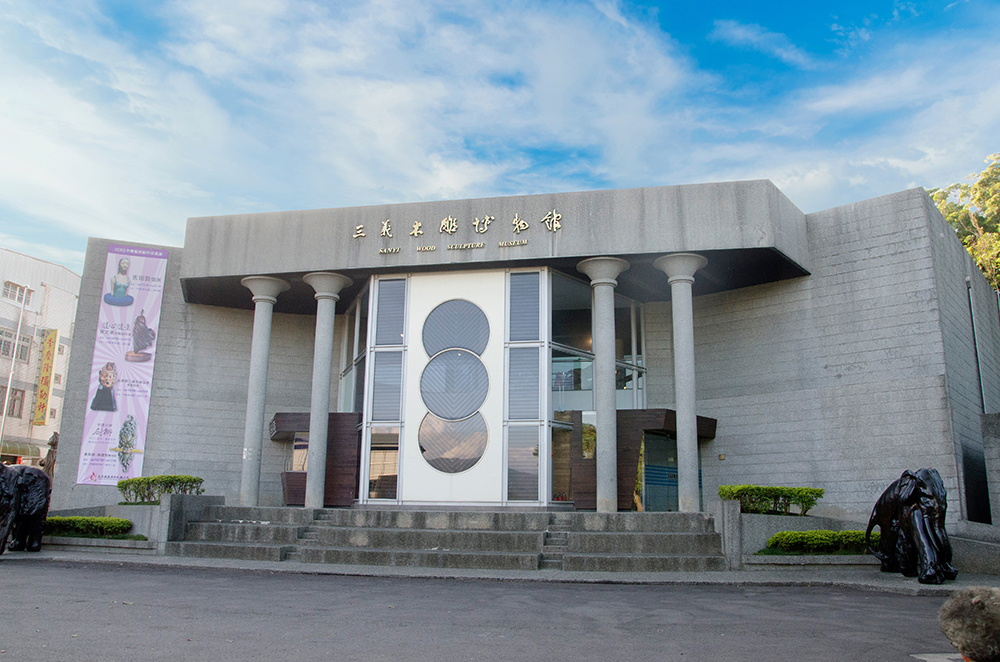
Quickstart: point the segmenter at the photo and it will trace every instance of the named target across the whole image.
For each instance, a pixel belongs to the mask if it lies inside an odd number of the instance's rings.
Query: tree
[[[1000,289],[1000,152],[989,156],[985,161],[988,165],[981,173],[968,176],[969,183],[956,183],[941,189],[928,190],[946,220],[954,229],[994,289]]]

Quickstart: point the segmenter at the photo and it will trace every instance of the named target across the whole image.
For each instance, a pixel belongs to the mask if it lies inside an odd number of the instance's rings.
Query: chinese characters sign
[[[53,329],[45,332],[42,337],[41,348],[41,366],[39,375],[37,395],[34,413],[32,419],[32,425],[43,426],[47,424],[49,407],[48,408],[55,354],[58,337],[58,330]]]
[[[465,223],[471,226],[475,235],[485,235],[490,230],[490,226],[497,218],[491,215],[476,216],[473,221],[463,221],[449,214],[437,224],[438,234],[449,238],[456,234]],[[532,224],[521,217],[519,213],[515,213],[510,220],[509,231],[513,233],[510,238],[504,239],[502,235],[497,238],[497,247],[506,248],[528,245],[528,240],[521,236],[532,228]],[[537,220],[537,224],[545,231],[552,234],[558,233],[562,227],[562,214],[553,209]],[[419,241],[425,241],[422,237],[425,233],[425,223],[415,219],[410,226],[408,236]],[[383,239],[394,239],[392,218],[380,221],[379,236]],[[469,243],[456,243],[447,245],[447,250],[460,250],[485,248],[486,242],[478,241]],[[356,241],[368,237],[364,223],[355,226],[352,236]],[[400,253],[400,247],[383,247],[378,249],[379,254],[387,255]],[[435,251],[438,247],[433,244],[422,244],[417,246],[417,252]],[[433,226],[429,221],[427,226],[433,234]]]
[[[102,295],[100,305],[77,480],[77,484],[114,485],[121,479],[141,476],[156,346],[167,260],[167,251],[110,244],[108,250]]]

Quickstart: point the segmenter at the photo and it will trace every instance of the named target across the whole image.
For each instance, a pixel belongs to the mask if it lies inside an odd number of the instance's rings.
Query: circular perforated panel
[[[480,356],[488,344],[490,333],[489,324],[485,313],[476,305],[468,301],[455,299],[439,304],[429,315],[424,322],[422,334],[424,348],[429,357],[447,349],[459,348],[468,350]]]
[[[418,432],[418,436],[421,454],[430,466],[439,471],[452,474],[465,471],[473,467],[484,456],[488,443],[488,430],[483,416],[478,413],[461,421],[445,421],[431,414],[425,415]]]
[[[486,399],[489,389],[489,378],[486,368],[477,356],[465,350],[447,350],[432,358],[424,369],[420,382],[420,393],[426,407],[433,413],[442,419],[454,421],[469,417],[477,411]]]

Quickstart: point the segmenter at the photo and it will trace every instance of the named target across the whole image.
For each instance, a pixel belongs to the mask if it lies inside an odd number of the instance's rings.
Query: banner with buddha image
[[[82,444],[78,469],[77,484],[116,485],[119,480],[141,476],[157,337],[168,254],[166,250],[109,244],[108,249],[89,386]]]

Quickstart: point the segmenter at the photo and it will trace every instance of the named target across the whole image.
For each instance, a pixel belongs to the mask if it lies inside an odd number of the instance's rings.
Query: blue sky
[[[191,216],[763,178],[772,180],[806,213],[918,186],[947,185],[983,168],[985,156],[1000,150],[1000,2],[981,0],[830,2],[620,2],[605,0],[552,2],[197,0],[155,3],[136,0],[0,1],[0,245],[81,270],[87,236],[182,246],[185,221]]]

